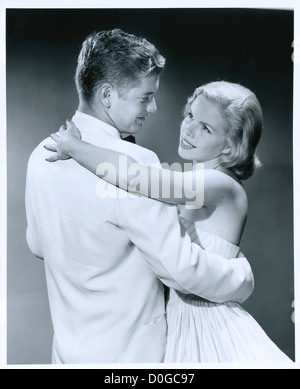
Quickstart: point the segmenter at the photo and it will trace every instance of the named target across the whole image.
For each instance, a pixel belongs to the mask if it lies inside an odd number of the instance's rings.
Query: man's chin
[[[137,125],[139,126],[135,126],[131,128],[130,129],[130,133],[131,135],[135,135],[141,132],[143,128],[143,125]]]

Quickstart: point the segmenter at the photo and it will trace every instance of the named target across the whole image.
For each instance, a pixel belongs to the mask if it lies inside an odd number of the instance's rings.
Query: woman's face
[[[184,159],[199,162],[205,162],[219,157],[226,148],[226,121],[223,116],[219,107],[215,104],[211,102],[203,95],[199,95],[191,105],[182,122],[181,127],[180,138],[178,152],[180,156]]]

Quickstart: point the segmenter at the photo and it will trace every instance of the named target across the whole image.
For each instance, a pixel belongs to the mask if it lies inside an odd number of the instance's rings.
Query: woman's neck
[[[217,158],[207,161],[203,162],[204,168],[207,169],[215,169],[220,166],[219,158],[217,156]],[[197,162],[195,160],[193,163],[194,167]]]

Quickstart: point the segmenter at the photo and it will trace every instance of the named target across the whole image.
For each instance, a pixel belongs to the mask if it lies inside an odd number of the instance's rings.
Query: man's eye
[[[139,100],[142,102],[146,102],[150,101],[150,97],[144,97]]]
[[[190,118],[193,118],[193,116],[191,112],[188,112],[187,116]]]

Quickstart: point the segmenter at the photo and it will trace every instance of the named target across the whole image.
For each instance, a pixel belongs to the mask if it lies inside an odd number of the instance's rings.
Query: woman
[[[239,245],[247,217],[247,196],[241,181],[250,177],[259,164],[255,151],[261,135],[262,127],[262,113],[260,105],[254,93],[240,85],[222,81],[210,83],[197,88],[186,104],[180,134],[179,155],[184,159],[193,161],[195,168],[188,172],[169,172],[171,179],[166,182],[164,174],[157,174],[157,168],[138,165],[140,172],[139,181],[143,179],[146,185],[140,185],[138,191],[134,180],[128,181],[129,172],[117,170],[117,182],[120,187],[131,192],[151,197],[151,176],[159,177],[159,187],[169,185],[169,193],[182,193],[181,198],[171,197],[167,198],[159,197],[158,200],[178,204],[180,220],[190,234],[192,240],[206,250],[228,258],[237,257],[239,250]],[[256,321],[237,302],[214,303],[192,295],[185,295],[171,289],[167,307],[168,335],[165,362],[289,362],[290,360],[269,338]],[[58,151],[59,155],[49,159],[53,160],[71,157],[95,174],[100,162],[109,162],[118,167],[119,153],[93,146],[81,141],[78,129],[69,121],[67,131],[63,126],[60,130],[60,135],[50,135],[57,143],[57,147],[45,146],[50,151]],[[190,200],[192,184],[185,187],[185,183],[193,184],[201,172],[196,168],[198,163],[204,164],[204,198],[192,207],[184,206]],[[115,186],[116,182],[113,176],[100,176]],[[128,156],[129,162],[137,163]]]

